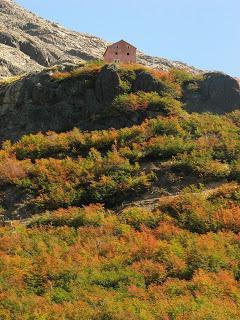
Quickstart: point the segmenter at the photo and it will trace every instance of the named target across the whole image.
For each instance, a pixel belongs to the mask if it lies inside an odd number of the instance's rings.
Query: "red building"
[[[107,63],[136,63],[136,54],[137,48],[123,40],[120,41],[115,43],[109,46],[106,50],[104,54],[104,61]]]

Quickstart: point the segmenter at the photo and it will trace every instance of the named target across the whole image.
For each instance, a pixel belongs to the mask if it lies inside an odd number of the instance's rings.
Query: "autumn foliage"
[[[180,100],[183,83],[194,77],[178,69],[167,72],[156,71],[137,65],[119,66],[123,92],[114,100],[112,113],[119,109],[130,116],[147,108],[158,111],[159,116],[147,119],[140,125],[125,128],[84,132],[76,128],[69,132],[59,133],[54,132],[30,134],[13,143],[5,141],[0,152],[0,214],[15,221],[9,226],[0,226],[0,319],[7,320],[167,320],[238,320],[240,316],[240,240],[239,236],[240,228],[240,114],[236,112],[220,116],[212,114],[188,114]],[[158,81],[163,81],[169,90],[167,94],[161,95],[155,92],[129,92],[129,79],[135,80],[136,72],[149,71]],[[62,81],[68,78],[73,79],[86,72],[96,74],[102,68],[100,61],[80,66],[73,72],[52,74],[53,81]]]

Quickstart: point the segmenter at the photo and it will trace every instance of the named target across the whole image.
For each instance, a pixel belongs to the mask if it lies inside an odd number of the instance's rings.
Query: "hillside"
[[[0,320],[240,320],[240,81],[220,72],[201,72],[182,63],[150,57],[138,52],[138,64],[104,64],[101,58],[107,42],[93,36],[70,31],[57,24],[42,19],[20,7],[13,0],[0,0]]]
[[[0,90],[1,118],[1,140],[5,140],[0,151],[0,203],[2,222],[0,230],[0,318],[6,320],[57,320],[61,319],[108,320],[207,320],[238,320],[240,316],[240,268],[239,264],[240,250],[239,236],[240,228],[240,138],[239,83],[227,75],[216,73],[197,75],[176,69],[163,72],[137,65],[119,66],[105,65],[98,61],[80,65],[62,64],[35,74],[2,80]],[[188,113],[196,109],[202,113]],[[203,113],[207,110],[219,113]]]
[[[156,106],[161,105],[160,97],[167,96],[174,100],[173,103],[182,103],[185,109],[192,112],[214,112],[220,114],[233,111],[240,106],[240,83],[235,79],[221,73],[210,73],[198,75],[172,68],[168,71],[158,71],[139,64],[128,66],[104,65],[102,61],[98,60],[85,63],[64,63],[47,68],[40,72],[36,72],[19,77],[11,77],[0,80],[0,142],[9,139],[15,141],[25,134],[52,131],[61,132],[71,130],[76,127],[82,130],[97,130],[113,128],[117,129],[141,123],[144,119],[154,117],[162,113],[162,109]],[[144,101],[142,107],[132,110],[125,106],[121,108],[115,107],[119,100],[126,99],[125,105],[128,100],[141,105],[141,100],[148,97],[150,106],[146,109]]]
[[[102,58],[104,51],[109,43],[92,35],[80,33],[68,30],[56,23],[45,20],[19,6],[14,0],[0,0],[0,47],[1,51],[0,60],[0,77],[15,75],[34,70],[40,70],[43,68],[60,62],[67,61],[75,62],[81,60],[83,61]],[[183,63],[155,57],[151,57],[141,52],[138,52],[138,62],[152,67],[165,70],[173,67],[182,68],[196,72],[200,71]]]

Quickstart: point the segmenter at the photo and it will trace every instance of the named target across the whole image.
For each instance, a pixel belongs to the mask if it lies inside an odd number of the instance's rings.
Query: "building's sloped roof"
[[[104,55],[105,55],[108,49],[122,42],[123,42],[132,47],[136,49],[137,49],[137,48],[128,42],[124,40],[121,40],[117,42],[112,44],[106,48],[106,49],[104,53]]]

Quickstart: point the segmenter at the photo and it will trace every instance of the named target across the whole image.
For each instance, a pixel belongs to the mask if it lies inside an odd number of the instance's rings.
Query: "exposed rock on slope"
[[[114,65],[105,65],[96,72],[91,71],[83,72],[78,68],[79,74],[60,81],[52,76],[55,71],[49,69],[26,76],[14,82],[0,85],[0,141],[8,139],[15,140],[25,134],[41,131],[45,132],[50,130],[59,132],[69,130],[77,126],[83,130],[105,129],[113,127],[118,128],[141,123],[146,117],[154,117],[162,113],[161,107],[144,109],[138,112],[120,111],[112,107],[112,101],[122,93],[126,92],[122,87],[123,81],[120,77],[121,73]],[[189,111],[222,113],[231,111],[240,107],[240,92],[239,83],[234,79],[223,74],[214,73],[205,75],[204,80],[186,82],[183,97]],[[134,72],[134,76],[130,82],[131,92],[156,92],[161,96],[168,92],[168,84],[155,78],[146,70],[139,69]],[[61,71],[76,71],[77,65],[65,63],[56,68]],[[193,85],[196,89],[192,90]]]
[[[192,91],[186,90],[186,97],[187,107],[189,111],[204,112],[210,112],[223,113],[232,111],[240,108],[240,82],[236,79],[233,78],[228,75],[221,73],[214,72],[212,73],[208,73],[204,75],[204,80],[197,84],[195,83],[199,88],[196,93],[196,91]],[[188,86],[194,85],[194,83],[189,82]]]
[[[158,92],[163,89],[163,84],[156,79],[150,74],[148,72],[142,71],[143,72],[138,73],[133,87],[134,91],[156,92]]]
[[[120,77],[116,70],[115,66],[106,66],[108,65],[104,66],[98,77],[96,81],[95,89],[95,93],[97,100],[104,104],[106,104],[111,103],[115,96],[117,96],[120,92]]]
[[[41,70],[41,66],[39,65],[35,62],[28,56],[23,53],[16,48],[10,47],[6,45],[2,44],[0,44],[0,78],[3,77],[20,74],[24,71],[30,70],[33,71]]]
[[[115,66],[112,65],[108,66],[104,66],[98,75],[90,72],[86,74],[82,74],[75,78],[70,78],[63,81],[54,81],[51,77],[52,71],[43,71],[23,78],[10,84],[0,86],[0,141],[7,139],[11,139],[15,140],[24,134],[41,131],[45,132],[49,130],[58,131],[70,130],[74,127],[79,127],[84,130],[103,129],[113,127],[117,128],[132,125],[140,122],[148,115],[145,113],[137,114],[112,114],[108,109],[115,97],[121,93],[120,82],[120,77]],[[143,76],[143,83],[145,83],[147,90],[148,86]],[[138,82],[140,81],[141,75],[138,75]],[[64,70],[64,65],[59,67]],[[143,86],[141,90],[145,90]]]
[[[19,74],[31,70],[39,70],[40,66],[45,67],[60,61],[88,60],[102,57],[108,43],[102,39],[89,35],[68,30],[57,24],[40,18],[24,9],[11,0],[0,0],[0,44],[6,45],[0,48],[0,77]],[[196,69],[180,62],[175,62],[160,58],[154,58],[139,52],[138,57],[139,62],[156,68],[165,69],[172,67],[178,67],[190,70],[193,72],[198,72]],[[33,61],[30,66],[29,60]]]
[[[213,105],[220,106],[223,110],[223,112],[229,110],[229,108],[233,108],[240,107],[240,83],[236,80],[228,75],[217,73],[210,73],[205,75],[205,80],[202,87],[203,98]],[[225,108],[228,107],[228,109]]]

